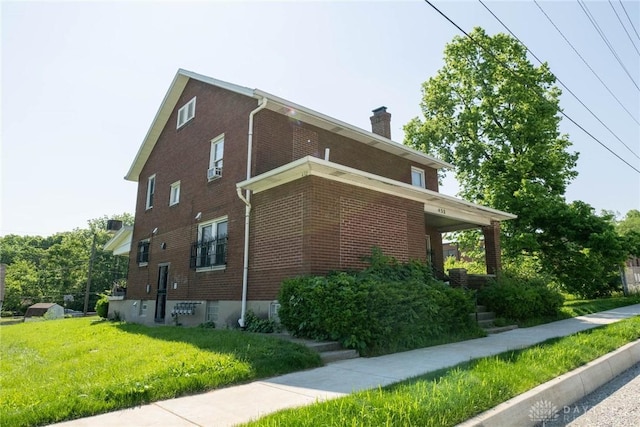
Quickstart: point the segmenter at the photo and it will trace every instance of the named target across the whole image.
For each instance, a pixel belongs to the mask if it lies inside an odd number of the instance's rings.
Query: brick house
[[[373,111],[371,133],[257,89],[250,89],[179,69],[125,178],[138,183],[135,226],[118,232],[105,249],[122,248],[123,241],[130,241],[128,285],[125,299],[110,303],[110,309],[129,321],[145,323],[171,323],[177,315],[181,324],[193,325],[212,320],[218,325],[243,325],[246,310],[264,314],[274,313],[279,285],[285,277],[364,267],[363,259],[375,245],[400,260],[429,259],[437,272],[443,270],[442,232],[481,227],[487,247],[487,269],[490,274],[500,268],[499,222],[516,216],[438,193],[437,170],[449,164],[390,140],[390,115],[384,106]]]

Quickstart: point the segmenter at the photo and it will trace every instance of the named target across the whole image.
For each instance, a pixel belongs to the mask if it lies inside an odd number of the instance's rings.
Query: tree
[[[540,256],[545,270],[551,272],[560,282],[565,290],[585,298],[595,298],[609,295],[612,291],[621,290],[619,269],[629,253],[625,247],[625,240],[616,233],[612,215],[606,213],[601,216],[596,215],[594,208],[583,202],[577,201],[570,204],[558,203],[551,209],[538,217],[538,240],[540,247]]]
[[[624,218],[616,224],[616,230],[623,238],[625,247],[627,248],[629,257],[640,257],[640,211],[634,209],[627,212]]]
[[[414,118],[405,127],[405,143],[415,148],[440,157],[454,165],[456,176],[461,186],[461,196],[466,200],[517,214],[517,219],[503,223],[503,246],[507,253],[513,255],[535,249],[536,218],[539,212],[548,210],[562,198],[569,183],[577,174],[574,170],[578,155],[567,151],[571,144],[566,135],[560,135],[558,128],[560,117],[558,112],[560,91],[555,85],[555,79],[546,64],[536,67],[527,60],[525,47],[512,37],[502,34],[489,36],[480,28],[475,28],[470,34],[476,42],[458,36],[445,47],[444,65],[436,75],[423,84],[423,99],[420,105],[425,119]]]
[[[3,305],[3,310],[14,311],[24,311],[24,302],[56,302],[69,308],[82,309],[87,280],[87,275],[93,235],[96,235],[96,254],[93,267],[91,293],[91,308],[98,294],[110,289],[114,281],[126,276],[128,262],[99,249],[112,237],[106,230],[107,216],[99,218],[88,221],[89,228],[57,233],[50,237],[6,235],[0,238],[0,262],[7,264],[5,301]],[[126,213],[110,217],[122,220],[124,225],[133,225],[133,216]],[[75,301],[65,304],[63,295],[72,295]]]

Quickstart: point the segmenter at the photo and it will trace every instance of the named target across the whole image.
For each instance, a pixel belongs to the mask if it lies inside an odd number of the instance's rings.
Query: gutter
[[[245,204],[244,245],[243,275],[242,282],[241,316],[238,322],[241,328],[245,328],[245,322],[247,303],[248,277],[249,259],[249,242],[250,222],[251,202],[250,204],[251,191],[247,189],[244,196],[243,196],[240,188],[237,188],[237,195]],[[248,181],[251,177],[252,153],[252,145],[254,121],[254,115],[266,107],[268,101],[266,97],[261,97],[258,107],[250,112],[249,117],[248,133],[246,178]]]

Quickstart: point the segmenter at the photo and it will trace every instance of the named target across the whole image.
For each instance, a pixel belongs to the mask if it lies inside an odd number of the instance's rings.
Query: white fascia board
[[[516,215],[479,205],[437,192],[387,178],[335,163],[313,157],[307,156],[260,175],[236,184],[239,189],[247,189],[258,193],[310,175],[344,183],[416,201],[424,204],[425,212],[442,217],[453,217],[457,219],[466,220],[481,225],[489,225],[491,220],[507,220],[516,218]]]
[[[129,254],[131,247],[133,230],[133,226],[124,226],[119,230],[118,230],[114,236],[103,246],[103,250],[113,252],[114,255],[125,255]]]

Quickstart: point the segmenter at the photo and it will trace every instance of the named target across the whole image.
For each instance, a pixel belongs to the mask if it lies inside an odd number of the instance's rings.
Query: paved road
[[[574,427],[603,427],[607,426],[616,427],[636,427],[640,425],[640,362],[634,366],[576,403],[561,409],[556,420],[545,423],[545,427],[569,426]]]

